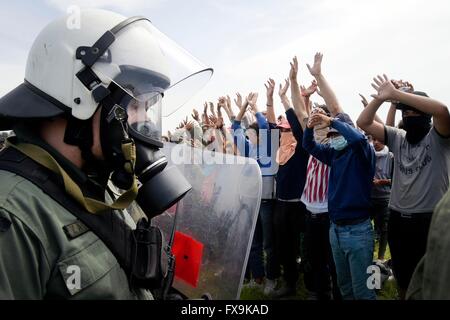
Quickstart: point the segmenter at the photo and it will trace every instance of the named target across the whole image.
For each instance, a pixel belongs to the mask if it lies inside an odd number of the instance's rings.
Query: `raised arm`
[[[298,70],[298,60],[295,56],[290,64],[290,71],[289,76],[291,92],[291,97],[293,106],[296,114],[299,119],[300,123],[302,123],[304,119],[308,117],[308,113],[306,108],[304,99],[300,91],[299,85],[297,80]]]
[[[321,113],[316,113],[311,116],[308,126],[315,126],[319,124],[325,124],[330,127],[336,129],[347,141],[349,146],[353,146],[366,140],[365,136],[355,128],[342,121],[338,120],[334,120],[326,115]]]
[[[247,98],[247,100],[251,110],[255,117],[258,124],[259,129],[268,129],[269,127],[267,120],[264,116],[259,110],[257,103],[258,93],[250,93]]]
[[[208,114],[208,110],[207,112],[208,107],[208,103],[206,102],[205,101],[204,106],[202,117],[202,124],[207,125],[209,125],[210,124]]]
[[[311,155],[322,162],[328,165],[332,164],[333,153],[333,149],[332,149],[326,145],[319,144],[315,142],[313,129],[316,124],[317,126],[320,122],[313,123],[311,120],[312,118],[308,122],[307,126],[304,132],[303,137],[302,145],[305,150]]]
[[[281,100],[282,104],[285,109],[285,111],[291,109],[291,104],[288,97],[287,97],[286,93],[290,85],[289,79],[285,79],[285,83],[284,85],[280,84],[279,87],[279,96]]]
[[[305,104],[306,110],[307,111],[309,117],[312,107],[312,103],[310,100],[311,95],[312,95],[316,92],[318,88],[316,80],[313,80],[308,88],[302,85],[300,87],[301,95],[303,96]]]
[[[357,120],[357,126],[364,130],[368,134],[372,135],[372,137],[378,140],[383,143],[385,142],[385,132],[383,124],[375,121],[375,117],[376,113],[384,101],[374,98],[367,106],[362,112]]]
[[[267,102],[266,104],[267,108],[267,121],[270,123],[275,124],[276,122],[276,118],[274,110],[274,104],[273,97],[275,85],[275,81],[272,79],[270,77],[266,84],[264,84],[265,88],[266,88]]]
[[[227,112],[227,113],[229,116],[231,122],[234,121],[234,120],[236,116],[233,110],[230,96],[228,95],[227,94],[225,101]]]
[[[340,105],[335,94],[331,88],[329,84],[322,73],[321,69],[321,65],[323,57],[323,53],[316,53],[314,59],[314,63],[312,67],[308,64],[306,64],[312,76],[316,79],[321,95],[325,101],[326,104],[332,115],[334,116],[339,113],[344,112]]]
[[[396,88],[385,74],[383,77],[374,78],[375,84],[372,85],[377,92],[377,94],[373,96],[382,101],[390,100],[397,101],[414,108],[433,117],[433,123],[434,127],[439,134],[445,137],[450,137],[450,115],[446,106],[442,103],[428,97],[421,96],[406,92]]]
[[[215,112],[214,104],[213,102],[209,102],[209,105],[211,113],[213,116],[217,116]]]
[[[227,115],[229,120],[232,121],[233,121],[232,116],[230,113],[230,110],[229,110],[226,102],[226,98],[224,97],[220,97],[218,100],[217,108],[218,114],[219,117],[223,117],[222,114],[221,110],[223,109]]]
[[[248,101],[246,99],[243,103],[242,96],[239,94],[241,93],[236,93],[237,98],[235,99],[234,100],[236,104],[240,110],[235,119],[235,121],[241,121],[247,109],[248,105]]]
[[[361,94],[358,95],[360,96],[362,100],[361,101],[363,105],[364,108],[366,108],[369,104],[366,98]],[[378,122],[379,123],[384,124],[381,118],[376,114],[375,113],[374,121]]]
[[[397,108],[396,110],[396,104],[392,103],[388,111],[387,117],[386,119],[386,123],[384,123],[388,126],[395,127],[395,121]]]
[[[388,111],[388,112],[385,125],[386,124],[388,126],[395,127],[396,111],[397,102],[393,101],[391,101],[391,105]],[[414,92],[414,88],[412,84],[407,81],[399,80],[393,80],[391,79],[392,84],[393,83],[394,87],[403,91],[410,92],[410,93]]]
[[[239,152],[243,156],[248,156],[250,148],[250,144],[248,139],[246,137],[244,131],[241,126],[241,120],[247,108],[248,104],[247,100],[243,104],[241,95],[237,92],[237,99],[235,99],[236,105],[240,106],[240,110],[238,114],[232,124],[233,137],[234,143]]]

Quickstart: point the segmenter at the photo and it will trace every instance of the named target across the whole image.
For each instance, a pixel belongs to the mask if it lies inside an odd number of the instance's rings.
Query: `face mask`
[[[429,116],[409,116],[407,117],[403,117],[403,127],[406,132],[406,140],[411,144],[416,144],[419,142],[427,135],[431,128],[431,124]]]
[[[343,150],[348,144],[346,140],[343,136],[338,136],[340,137],[332,138],[330,141],[330,147],[338,151]]]

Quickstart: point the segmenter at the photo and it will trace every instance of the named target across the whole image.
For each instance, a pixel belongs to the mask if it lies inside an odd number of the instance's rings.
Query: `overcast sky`
[[[358,93],[368,96],[374,92],[370,85],[373,75],[385,73],[392,78],[410,80],[416,88],[445,103],[450,103],[449,77],[450,71],[450,2],[443,0],[381,0],[377,1],[325,0],[305,1],[301,0],[253,1],[220,0],[216,1],[194,0],[185,1],[153,0],[88,0],[84,1],[64,0],[30,1],[20,0],[16,1],[2,1],[0,13],[0,96],[6,93],[23,81],[27,53],[38,32],[51,20],[65,13],[70,4],[111,9],[127,16],[145,15],[162,31],[215,71],[214,76],[205,88],[171,119],[165,119],[165,128],[170,128],[194,107],[201,108],[204,100],[216,101],[219,95],[256,91],[260,93],[259,104],[263,110],[265,103],[265,91],[263,83],[270,76],[278,82],[288,75],[290,59],[297,54],[301,64],[299,80],[307,85],[312,79],[304,63],[312,63],[315,51],[324,52],[323,72],[333,87],[344,109],[355,121],[362,108]],[[388,108],[387,104],[379,113],[384,119]],[[283,111],[276,96],[277,114]]]

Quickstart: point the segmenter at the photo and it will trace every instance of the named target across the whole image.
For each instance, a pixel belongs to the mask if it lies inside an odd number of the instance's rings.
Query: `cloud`
[[[2,75],[0,78],[0,97],[7,93],[23,82],[25,71],[25,65],[9,64],[2,63],[0,66],[0,70],[2,70]]]
[[[447,76],[450,72],[450,65],[447,60],[450,53],[450,44],[446,41],[450,24],[448,17],[450,3],[443,1],[390,1],[386,0],[378,1],[323,0],[309,3],[303,11],[298,11],[300,7],[296,2],[280,2],[280,7],[258,7],[255,12],[266,11],[266,16],[257,14],[256,18],[248,14],[249,8],[239,8],[241,16],[248,16],[250,21],[241,32],[222,39],[223,46],[214,59],[215,76],[205,89],[202,98],[215,101],[217,97],[226,93],[259,91],[261,109],[265,104],[264,82],[270,75],[279,82],[288,75],[289,61],[293,55],[298,55],[301,62],[300,80],[307,83],[312,79],[304,64],[311,63],[316,50],[324,52],[323,70],[346,112],[356,119],[362,108],[358,94],[363,92],[368,98],[373,91],[370,85],[373,76],[380,73],[386,73],[391,77],[409,80],[419,89],[444,102],[450,102],[450,93],[447,88]],[[191,102],[192,107],[201,105],[201,97]],[[379,113],[384,119],[388,108],[384,106]],[[278,104],[277,113],[284,112]]]
[[[385,73],[394,78],[402,78],[413,82],[417,88],[444,102],[450,102],[447,76],[450,72],[450,64],[447,60],[450,55],[450,44],[448,40],[450,2],[443,0],[413,0],[381,1],[326,0],[306,1],[290,0],[274,1],[262,0],[257,2],[230,0],[205,1],[193,0],[189,2],[158,0],[153,1],[137,0],[124,1],[114,0],[46,0],[47,7],[29,2],[15,2],[0,12],[1,29],[0,34],[1,43],[2,79],[0,83],[0,94],[15,86],[22,77],[27,52],[32,40],[42,26],[60,11],[65,12],[70,5],[75,4],[84,7],[96,7],[114,10],[126,15],[139,14],[152,17],[158,27],[215,69],[215,74],[209,84],[172,119],[166,119],[165,126],[169,128],[176,123],[176,117],[185,117],[193,107],[201,108],[204,100],[216,101],[217,97],[226,94],[232,95],[237,91],[244,93],[255,90],[260,93],[259,103],[262,109],[265,104],[264,82],[270,75],[279,82],[288,75],[289,61],[296,54],[301,62],[300,79],[304,84],[312,80],[304,64],[312,61],[315,51],[322,51],[324,55],[324,71],[345,110],[349,112],[353,118],[357,117],[361,109],[358,92],[369,96],[373,91],[370,85],[372,77],[379,73]],[[383,108],[379,114],[384,117],[388,108]],[[277,112],[284,112],[278,103]]]

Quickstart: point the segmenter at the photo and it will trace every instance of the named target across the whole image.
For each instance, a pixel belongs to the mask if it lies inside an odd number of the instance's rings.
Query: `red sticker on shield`
[[[175,277],[179,278],[194,287],[197,287],[204,245],[200,242],[189,236],[176,230],[172,250],[172,251],[176,259],[175,268]]]

